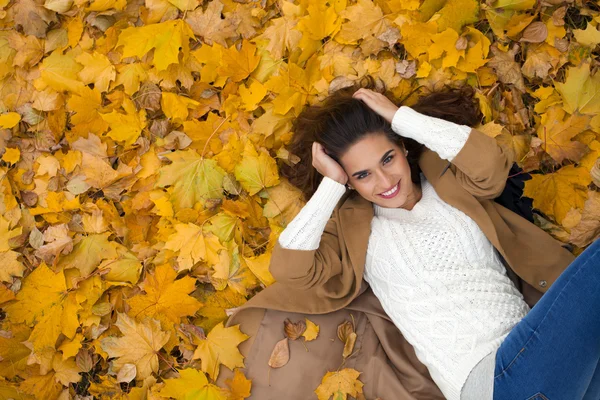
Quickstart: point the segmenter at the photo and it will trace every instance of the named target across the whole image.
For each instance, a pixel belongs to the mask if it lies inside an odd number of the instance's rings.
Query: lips
[[[395,192],[387,196],[381,193],[377,195],[383,198],[388,199],[395,197],[398,194],[399,190],[399,183],[401,182],[399,182],[393,187],[397,189],[396,190]],[[384,193],[388,191],[393,189],[394,188],[390,189],[389,189],[383,192]]]

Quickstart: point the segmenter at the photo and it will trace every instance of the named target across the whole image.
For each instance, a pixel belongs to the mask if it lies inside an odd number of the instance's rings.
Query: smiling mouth
[[[399,190],[400,182],[398,182],[395,186],[388,190],[379,194],[378,195],[385,198],[389,198],[393,197],[397,194]]]

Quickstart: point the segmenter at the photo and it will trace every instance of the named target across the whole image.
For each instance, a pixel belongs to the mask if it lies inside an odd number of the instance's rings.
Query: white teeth
[[[394,188],[387,192],[381,193],[386,196],[387,196],[392,194],[396,192],[397,188],[397,184]]]

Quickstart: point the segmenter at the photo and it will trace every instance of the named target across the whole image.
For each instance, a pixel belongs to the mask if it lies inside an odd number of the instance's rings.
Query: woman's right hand
[[[326,153],[324,148],[319,142],[313,142],[312,149],[312,165],[320,174],[336,181],[344,185],[348,182],[348,177],[346,173],[339,163],[337,162]]]

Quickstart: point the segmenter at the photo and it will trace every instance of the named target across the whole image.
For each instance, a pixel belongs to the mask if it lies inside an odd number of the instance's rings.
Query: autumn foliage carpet
[[[306,106],[368,74],[375,77],[408,106],[420,95],[445,86],[473,86],[484,117],[478,129],[495,138],[533,178],[526,182],[524,193],[533,200],[538,225],[579,252],[600,235],[600,78],[598,71],[600,7],[597,2],[581,0],[367,0],[301,1],[247,0],[0,0],[0,324],[0,399],[163,399],[243,399],[251,396],[251,383],[239,369],[245,365],[237,346],[248,337],[236,327],[223,328],[228,314],[274,280],[268,270],[270,254],[279,233],[303,205],[298,191],[278,176],[277,163],[295,164],[299,158],[286,150],[293,118]],[[359,371],[341,368],[326,375],[314,398],[363,398]],[[288,321],[281,339],[304,341],[308,352],[319,327],[308,321]],[[221,368],[235,369],[235,377],[222,388],[214,384]],[[343,326],[339,335],[350,351],[356,338],[351,326]],[[285,345],[273,352],[273,368],[285,363]]]

